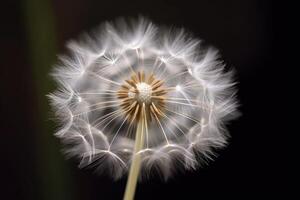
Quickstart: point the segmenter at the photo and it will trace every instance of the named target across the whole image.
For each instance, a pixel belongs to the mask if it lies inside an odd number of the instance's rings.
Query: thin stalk
[[[135,141],[135,146],[133,160],[130,169],[125,192],[124,196],[124,200],[133,200],[134,198],[137,182],[140,170],[141,160],[141,156],[137,153],[143,148],[144,144],[144,126],[145,121],[143,116],[144,116],[143,112],[142,111],[142,116],[138,123],[136,132]]]

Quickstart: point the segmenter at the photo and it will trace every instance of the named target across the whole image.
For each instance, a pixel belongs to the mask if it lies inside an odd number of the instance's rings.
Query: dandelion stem
[[[135,145],[134,154],[130,169],[128,178],[125,192],[124,196],[124,200],[133,200],[134,198],[137,182],[140,170],[141,159],[141,155],[138,152],[143,149],[144,143],[144,123],[148,123],[143,119],[145,115],[143,111],[142,112],[142,116],[137,125],[137,127],[135,139]]]

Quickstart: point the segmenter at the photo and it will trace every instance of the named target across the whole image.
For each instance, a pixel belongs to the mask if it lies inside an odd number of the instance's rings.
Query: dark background
[[[228,127],[232,137],[228,147],[220,152],[219,156],[208,166],[193,172],[178,174],[166,183],[158,179],[138,184],[136,199],[206,199],[215,197],[236,196],[241,198],[265,194],[270,195],[281,191],[277,187],[281,177],[271,162],[272,158],[282,156],[269,146],[270,138],[275,137],[278,124],[270,122],[274,103],[269,100],[275,85],[270,81],[277,66],[272,60],[272,43],[273,39],[272,22],[272,5],[270,1],[250,0],[228,0],[224,1],[208,0],[190,1],[168,0],[155,1],[69,0],[23,0],[21,1],[9,1],[1,3],[0,14],[1,25],[0,40],[0,64],[1,97],[0,102],[1,140],[1,190],[0,199],[72,199],[76,200],[87,199],[121,199],[124,191],[126,180],[114,182],[108,177],[95,175],[91,170],[78,170],[75,160],[65,160],[60,151],[61,147],[58,140],[53,135],[55,124],[50,120],[52,116],[45,95],[54,89],[54,84],[48,74],[56,59],[56,54],[65,52],[64,43],[72,38],[76,38],[84,31],[89,31],[102,22],[122,16],[127,17],[136,17],[140,14],[148,17],[156,23],[184,27],[196,36],[206,40],[210,44],[220,49],[225,61],[236,69],[238,83],[238,98],[241,104],[242,116],[231,123]]]

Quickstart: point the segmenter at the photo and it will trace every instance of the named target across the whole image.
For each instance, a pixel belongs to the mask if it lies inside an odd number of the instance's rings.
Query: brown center
[[[130,79],[126,80],[117,93],[118,99],[120,99],[121,103],[120,105],[124,112],[125,117],[127,118],[130,123],[136,123],[144,118],[147,121],[151,121],[153,117],[158,120],[158,118],[164,116],[165,96],[167,92],[163,85],[163,81],[156,79],[153,74],[147,77],[143,71],[132,74]]]

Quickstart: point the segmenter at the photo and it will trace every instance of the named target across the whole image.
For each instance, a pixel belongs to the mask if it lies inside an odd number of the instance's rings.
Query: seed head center
[[[137,122],[142,118],[144,118],[148,121],[151,121],[153,119],[158,119],[163,116],[164,116],[163,111],[164,113],[165,102],[164,102],[167,92],[163,85],[163,81],[155,78],[154,74],[147,75],[143,72],[138,72],[132,75],[129,79],[125,80],[125,83],[120,88],[117,94],[119,100],[121,100],[120,103],[125,115],[130,123]]]
[[[147,104],[151,102],[152,88],[150,85],[144,82],[139,82],[141,83],[137,83],[136,86],[137,92],[134,96],[137,101],[141,103],[147,103]],[[132,96],[129,91],[128,97],[129,96]]]

